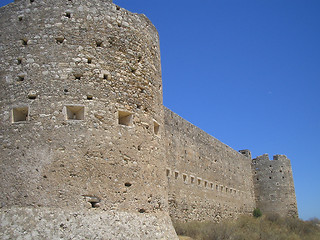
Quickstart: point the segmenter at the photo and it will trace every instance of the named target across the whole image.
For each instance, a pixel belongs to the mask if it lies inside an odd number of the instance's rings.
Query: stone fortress
[[[157,30],[144,15],[132,13],[113,4],[111,0],[16,0],[0,9],[1,31],[0,35],[1,63],[0,75],[1,93],[0,117],[1,169],[0,196],[1,208],[0,239],[177,239],[171,220],[189,221],[194,220],[218,220],[251,213],[257,206],[264,212],[278,213],[282,215],[297,216],[297,208],[290,161],[283,155],[276,155],[271,162],[266,154],[252,160],[250,150],[235,151],[163,106],[159,39]]]

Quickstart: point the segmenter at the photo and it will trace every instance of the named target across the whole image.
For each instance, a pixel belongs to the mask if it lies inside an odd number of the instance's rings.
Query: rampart
[[[240,214],[249,214],[255,207],[252,176],[251,173],[251,159],[234,150],[188,122],[176,114],[165,108],[166,153],[167,165],[168,166],[166,174],[169,182],[169,198],[170,214],[173,219],[186,221],[195,220],[213,220],[218,221],[223,218],[236,217]]]
[[[268,181],[264,161],[255,160],[252,165],[250,151],[244,150],[239,153],[196,127],[169,110],[163,107],[159,41],[157,30],[144,15],[134,14],[113,4],[111,0],[18,0],[0,9],[0,24],[2,31],[0,35],[0,86],[0,133],[1,153],[0,157],[1,221],[0,239],[30,238],[37,239],[177,239],[170,219],[186,221],[193,220],[218,220],[249,213],[257,206],[268,212],[274,209],[284,215],[295,215],[296,207],[291,168],[289,160],[273,169],[283,170],[283,179],[281,173]],[[283,162],[279,155],[278,163]]]

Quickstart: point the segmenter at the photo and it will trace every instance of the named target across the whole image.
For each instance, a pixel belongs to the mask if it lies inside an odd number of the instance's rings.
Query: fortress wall
[[[169,193],[169,205],[170,215],[173,220],[187,221],[194,220],[213,220],[218,221],[223,218],[235,217],[240,214],[251,213],[255,207],[253,185],[251,171],[251,159],[227,146],[182,118],[168,109],[165,109],[165,121],[167,157],[168,168],[166,173],[168,181]]]
[[[255,189],[255,195],[258,209],[259,207],[263,213],[276,213],[282,216],[291,216],[298,217],[297,205],[290,161],[285,155],[274,155],[273,160],[269,160],[268,154],[263,154],[265,155],[260,156],[253,160],[252,164],[253,178]]]
[[[0,186],[1,192],[0,201],[2,209],[8,209],[6,216],[10,216],[10,210],[16,207],[23,212],[23,208],[34,208],[33,214],[39,214],[38,209],[56,209],[55,214],[72,209],[79,212],[94,211],[100,214],[110,214],[106,211],[118,211],[132,213],[135,218],[140,215],[151,214],[166,216],[167,227],[172,239],[176,237],[168,215],[165,169],[165,153],[162,139],[164,122],[162,103],[162,88],[158,32],[144,15],[134,14],[114,5],[109,0],[75,1],[55,0],[42,1],[19,0],[0,9],[0,26],[4,33],[0,35],[1,56],[0,83],[1,87],[0,126],[1,153],[0,160],[1,177]],[[35,215],[33,219],[40,219],[39,215]]]

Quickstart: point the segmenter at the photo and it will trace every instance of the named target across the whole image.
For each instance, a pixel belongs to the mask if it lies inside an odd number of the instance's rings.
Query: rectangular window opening
[[[177,179],[179,175],[179,172],[177,170],[175,173],[175,179]]]
[[[201,179],[199,177],[197,180],[198,182],[199,187],[201,184]]]
[[[84,120],[84,106],[74,105],[69,105],[65,106],[65,110],[66,116],[65,114],[66,120]]]
[[[118,123],[121,125],[128,126],[132,126],[133,120],[133,114],[129,112],[122,111],[118,111]]]
[[[208,184],[208,182],[206,181],[204,181],[204,187],[206,188]]]
[[[185,174],[183,174],[183,180],[186,184],[187,180],[187,175]]]
[[[155,121],[153,121],[154,125],[154,134],[157,135],[159,134],[160,125]]]
[[[170,174],[170,169],[166,169],[166,176],[168,177]]]
[[[12,121],[13,123],[17,122],[26,121],[28,120],[29,110],[29,108],[27,107],[16,107],[18,108],[13,108],[12,111]]]
[[[194,176],[190,176],[190,180],[191,184],[194,184],[194,180],[195,180]]]

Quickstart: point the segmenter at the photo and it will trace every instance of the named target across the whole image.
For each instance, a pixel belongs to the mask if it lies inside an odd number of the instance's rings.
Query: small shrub
[[[257,208],[253,210],[253,216],[256,218],[258,218],[262,216],[261,210],[258,208]]]

